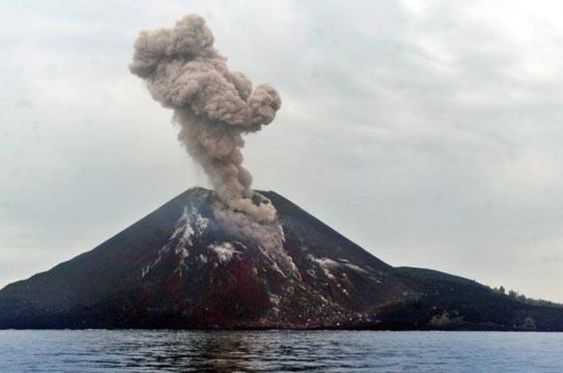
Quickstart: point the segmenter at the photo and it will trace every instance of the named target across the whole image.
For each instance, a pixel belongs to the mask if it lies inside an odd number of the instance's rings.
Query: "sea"
[[[0,372],[262,372],[296,372],[300,371],[323,372],[563,372],[563,333],[506,332],[407,332],[363,331],[212,331],[84,330],[80,331],[62,330],[29,331],[3,330],[0,334]]]

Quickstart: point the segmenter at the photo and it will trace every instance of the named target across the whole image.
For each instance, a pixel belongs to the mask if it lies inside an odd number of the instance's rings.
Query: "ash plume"
[[[140,32],[136,40],[133,61],[129,67],[130,71],[146,81],[152,97],[164,106],[174,110],[173,121],[181,127],[178,137],[190,155],[202,166],[219,197],[230,209],[241,212],[262,223],[273,222],[277,212],[269,200],[251,190],[252,176],[242,165],[243,159],[241,150],[244,146],[243,134],[259,131],[262,126],[271,123],[281,105],[280,96],[274,88],[266,84],[252,88],[252,83],[243,73],[230,71],[226,64],[226,59],[213,48],[214,37],[201,16],[191,14],[177,21],[174,27]]]

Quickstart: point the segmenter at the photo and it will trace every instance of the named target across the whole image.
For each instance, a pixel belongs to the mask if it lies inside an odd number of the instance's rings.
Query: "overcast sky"
[[[171,112],[152,100],[142,82],[128,71],[133,41],[139,29],[171,25],[180,17],[193,11],[204,16],[215,35],[217,49],[229,58],[230,68],[244,72],[256,83],[271,82],[284,100],[276,121],[259,133],[248,137],[244,163],[254,173],[255,187],[279,192],[389,264],[427,267],[461,275],[492,286],[504,285],[530,296],[563,301],[563,4],[558,1],[254,1],[0,1],[0,286],[35,274],[96,246],[192,185],[207,185],[203,172],[190,160],[176,139],[177,130],[170,122]]]

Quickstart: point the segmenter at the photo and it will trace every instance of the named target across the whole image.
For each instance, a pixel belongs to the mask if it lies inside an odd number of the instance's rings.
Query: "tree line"
[[[527,297],[523,294],[520,294],[516,291],[512,290],[506,291],[505,287],[501,285],[500,287],[490,288],[493,292],[504,295],[521,302],[527,304],[539,306],[559,307],[563,307],[563,304],[550,301],[546,300]]]

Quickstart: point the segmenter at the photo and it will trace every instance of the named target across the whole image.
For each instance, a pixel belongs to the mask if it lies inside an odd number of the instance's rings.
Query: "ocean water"
[[[297,331],[200,332],[184,331],[114,331],[96,330],[74,331],[7,331],[0,331],[0,372],[88,372],[209,371],[227,372],[236,371],[269,371],[282,372],[307,371],[330,372],[539,372],[563,372],[563,333],[441,332]]]

